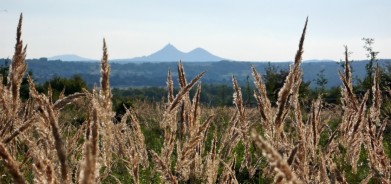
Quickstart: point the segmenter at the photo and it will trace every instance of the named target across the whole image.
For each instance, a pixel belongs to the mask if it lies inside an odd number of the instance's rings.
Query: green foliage
[[[75,75],[70,78],[65,78],[57,76],[54,77],[50,80],[44,83],[41,89],[42,90],[47,93],[49,86],[52,88],[53,95],[53,99],[58,99],[59,96],[62,91],[64,91],[64,95],[68,95],[73,94],[77,92],[82,92],[83,89],[87,89],[87,85],[85,81],[82,79],[80,75]]]
[[[277,100],[279,90],[283,85],[285,81],[285,79],[289,72],[286,70],[278,69],[280,68],[274,65],[273,65],[269,62],[267,67],[265,69],[265,73],[263,76],[267,92],[268,97],[272,103],[275,103]]]
[[[317,85],[317,87],[315,89],[317,93],[321,94],[325,93],[328,81],[328,80],[325,76],[325,69],[322,69],[317,75],[317,79],[316,77],[315,81]]]

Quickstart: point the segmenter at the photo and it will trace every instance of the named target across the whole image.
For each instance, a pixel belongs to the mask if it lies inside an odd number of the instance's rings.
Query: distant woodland
[[[203,71],[206,71],[206,75],[201,80],[203,84],[231,84],[231,76],[235,74],[240,84],[244,85],[250,72],[250,65],[254,65],[257,70],[264,74],[268,71],[276,73],[287,71],[289,67],[290,62],[241,62],[221,61],[219,62],[185,62],[186,74],[190,78]],[[167,72],[170,68],[174,77],[177,75],[176,70],[178,62],[170,62],[150,63],[147,62],[143,63],[129,63],[125,64],[115,63],[111,63],[111,86],[115,88],[142,87],[162,87],[166,85]],[[100,67],[98,62],[64,62],[59,60],[55,61],[49,61],[45,58],[33,59],[27,60],[28,72],[32,73],[33,77],[36,82],[41,84],[55,77],[62,77],[69,78],[75,75],[79,76],[86,82],[89,87],[99,83],[100,73]],[[303,82],[309,82],[311,89],[317,86],[316,81],[320,76],[327,80],[325,87],[329,88],[339,86],[340,82],[339,76],[335,73],[343,68],[341,62],[331,61],[306,61],[301,65],[304,71]],[[366,73],[365,67],[368,61],[353,61],[352,64],[354,82],[357,83],[365,77]],[[378,60],[379,65],[383,67],[389,67],[391,64],[391,60]],[[0,66],[4,67],[9,65],[10,61],[6,59],[0,59]]]

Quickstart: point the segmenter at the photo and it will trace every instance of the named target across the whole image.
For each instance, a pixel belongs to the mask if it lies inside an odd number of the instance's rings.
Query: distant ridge
[[[47,58],[49,59],[47,60],[53,60],[70,61],[95,61],[97,60],[82,57],[77,55],[71,54],[67,54],[63,55],[59,55]]]
[[[185,62],[189,61],[194,62],[209,62],[225,60],[225,59],[214,55],[204,49],[200,48],[197,48],[189,52],[184,52],[179,50],[171,44],[169,43],[161,49],[150,55],[146,56],[138,57],[127,59],[120,59],[114,60],[112,61],[127,62],[171,62],[175,61],[176,62],[180,60],[184,61]]]

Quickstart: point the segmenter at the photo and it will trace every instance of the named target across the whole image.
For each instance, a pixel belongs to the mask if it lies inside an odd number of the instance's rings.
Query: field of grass
[[[21,39],[22,15],[17,30],[17,41],[6,85],[0,85],[0,183],[7,183],[260,183],[390,183],[391,176],[390,157],[390,143],[384,131],[389,124],[388,117],[380,112],[384,100],[379,85],[379,69],[374,73],[372,89],[361,97],[354,95],[347,48],[346,47],[345,71],[338,73],[343,83],[341,105],[331,106],[323,102],[321,96],[307,105],[299,100],[299,87],[302,81],[301,64],[307,21],[300,39],[298,50],[283,87],[279,90],[277,103],[271,103],[267,96],[265,86],[261,76],[253,67],[248,69],[252,74],[256,88],[253,95],[259,105],[255,108],[244,105],[241,89],[238,84],[236,78],[232,75],[233,97],[234,107],[207,107],[199,102],[202,91],[200,81],[205,73],[201,73],[191,80],[187,81],[182,63],[178,64],[178,79],[180,86],[178,93],[174,94],[173,79],[170,70],[167,76],[167,101],[159,103],[136,102],[132,108],[126,109],[122,117],[116,117],[112,107],[112,96],[109,79],[110,69],[106,44],[103,41],[103,56],[101,62],[101,80],[99,88],[66,96],[62,95],[57,99],[53,99],[51,90],[46,94],[37,91],[33,80],[28,76],[30,97],[25,102],[21,100],[19,92],[21,83],[26,72],[26,50]],[[192,97],[189,92],[193,87],[197,89]]]

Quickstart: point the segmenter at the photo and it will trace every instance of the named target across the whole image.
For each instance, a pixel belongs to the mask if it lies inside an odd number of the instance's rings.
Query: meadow
[[[27,50],[22,41],[22,15],[18,23],[15,51],[9,71],[6,84],[0,84],[0,179],[1,183],[213,183],[390,183],[391,177],[389,132],[384,132],[390,126],[388,114],[382,112],[382,104],[386,103],[385,94],[391,95],[389,91],[382,91],[379,84],[381,70],[377,67],[372,78],[372,87],[366,91],[364,95],[355,95],[353,87],[348,48],[345,47],[344,70],[338,73],[341,83],[341,105],[330,105],[324,102],[321,95],[309,103],[300,100],[299,86],[302,82],[301,64],[308,19],[299,41],[299,47],[283,86],[279,91],[276,103],[272,103],[268,97],[262,75],[253,67],[249,68],[256,88],[253,94],[258,107],[249,107],[245,105],[241,89],[235,77],[232,75],[233,101],[234,107],[209,107],[200,103],[201,81],[206,72],[200,73],[191,80],[187,80],[182,62],[177,65],[179,89],[174,94],[174,79],[170,70],[167,74],[167,101],[156,103],[137,101],[132,108],[126,108],[121,117],[116,117],[113,107],[112,94],[109,80],[110,70],[106,43],[103,39],[103,55],[101,61],[101,78],[99,87],[68,95],[60,94],[58,98],[53,98],[53,92],[49,89],[47,93],[38,93],[35,83],[27,73],[25,61]],[[22,81],[26,76],[29,84],[29,98],[25,100],[20,99],[20,89]],[[189,93],[192,88],[196,88],[194,96]]]

